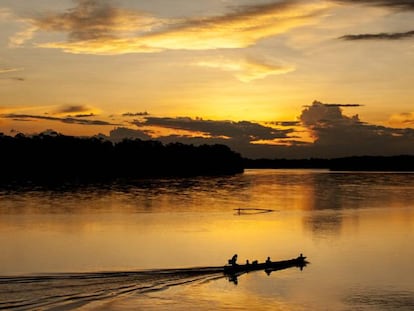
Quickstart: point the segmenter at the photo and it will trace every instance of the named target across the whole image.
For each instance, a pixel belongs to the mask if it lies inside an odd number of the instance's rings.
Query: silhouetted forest
[[[243,164],[241,156],[223,145],[207,145],[197,146],[174,143],[165,145],[157,141],[127,140],[114,144],[109,141],[97,138],[83,138],[56,134],[46,135],[27,136],[20,134],[13,137],[0,134],[0,158],[2,166],[0,180],[4,182],[13,181],[27,181],[32,182],[43,181],[47,182],[62,181],[100,181],[121,178],[134,178],[157,177],[212,175],[234,174],[243,172]]]
[[[272,168],[279,169],[288,168],[319,169],[328,169],[334,171],[414,171],[414,156],[408,155],[400,155],[398,156],[359,156],[329,159],[296,159],[292,160],[286,159],[259,159],[255,160],[249,159],[244,159],[244,168]]]

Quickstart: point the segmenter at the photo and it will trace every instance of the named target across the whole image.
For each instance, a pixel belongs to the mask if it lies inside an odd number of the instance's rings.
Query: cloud
[[[41,120],[56,121],[64,123],[72,124],[85,125],[90,125],[111,126],[115,126],[120,124],[116,124],[105,121],[99,120],[88,120],[71,117],[62,118],[47,116],[32,115],[22,114],[7,114],[5,115],[1,115],[2,118],[12,119],[16,121],[26,121]]]
[[[414,153],[414,129],[407,128],[401,129],[369,124],[362,122],[357,115],[349,117],[344,115],[339,106],[331,106],[315,101],[312,105],[303,110],[300,119],[306,127],[312,131],[315,137],[315,141],[313,146],[314,150],[322,151],[326,154],[349,155],[380,155],[393,154]]]
[[[97,109],[91,107],[86,105],[64,105],[66,106],[62,106],[56,110],[53,114],[80,114],[89,116],[95,114],[93,113],[97,111]]]
[[[0,68],[0,74],[3,74],[12,72],[16,72],[24,70],[23,68],[16,68],[6,67],[2,67],[4,68]]]
[[[288,135],[294,130],[288,129],[282,130],[247,121],[243,121],[237,122],[229,121],[194,119],[186,117],[169,118],[157,117],[148,117],[143,121],[138,121],[132,122],[138,126],[153,126],[162,127],[170,129],[189,131],[199,133],[203,133],[213,138],[220,138],[240,141],[251,142],[263,140],[270,140],[288,138]]]
[[[94,113],[91,113],[87,114],[77,114],[72,117],[79,118],[94,117],[95,115]]]
[[[116,38],[120,35],[126,35],[133,31],[146,31],[151,29],[156,21],[155,19],[143,13],[134,11],[129,11],[112,6],[108,0],[75,0],[76,7],[59,14],[48,14],[34,20],[34,24],[41,30],[55,32],[67,32],[70,42],[107,39],[112,39]]]
[[[401,126],[405,127],[406,126],[413,126],[414,124],[414,112],[408,112],[404,113],[400,113],[391,115],[390,120],[389,118],[389,123],[393,125],[401,127]]]
[[[152,137],[148,131],[141,130],[137,130],[123,127],[117,127],[117,128],[110,131],[109,135],[109,139],[114,142],[118,142],[123,140],[126,139],[133,139],[150,140]]]
[[[227,72],[232,72],[238,80],[247,83],[258,79],[262,79],[268,77],[266,76],[285,74],[291,72],[295,70],[295,66],[288,65],[278,64],[270,62],[260,61],[249,59],[217,59],[219,60],[205,61],[201,61],[194,64],[201,67],[220,69]]]
[[[274,121],[272,122],[268,122],[268,124],[279,126],[288,127],[293,127],[298,126],[302,123],[299,121]]]
[[[303,125],[312,128],[316,128],[320,126],[324,126],[328,124],[333,124],[337,125],[347,123],[360,123],[358,116],[348,117],[343,115],[340,108],[344,105],[338,104],[324,104],[318,101],[314,101],[312,105],[305,108],[302,112],[300,119]]]
[[[26,41],[32,38],[36,32],[45,32],[66,33],[68,37],[67,42],[53,42],[36,45],[42,47],[52,47],[61,48],[69,52],[78,53],[77,48],[81,51],[91,49],[90,53],[106,54],[105,50],[114,49],[122,42],[122,38],[128,38],[132,33],[136,35],[142,32],[149,31],[158,21],[147,14],[142,12],[126,10],[112,6],[108,0],[74,0],[76,6],[62,13],[48,13],[21,19],[20,21],[29,25],[25,30],[17,34],[10,39],[10,46],[20,46]],[[134,47],[143,51],[148,49],[143,46],[139,48]]]
[[[392,33],[388,33],[368,34],[346,35],[343,36],[338,39],[349,41],[366,40],[399,40],[406,39],[414,37],[414,31],[407,31],[409,32]]]
[[[324,104],[325,106],[330,107],[360,107],[363,105],[357,104]]]
[[[191,144],[225,144],[246,157],[255,158],[330,158],[360,155],[387,155],[414,154],[414,128],[395,128],[366,123],[357,115],[348,116],[344,114],[343,109],[362,106],[355,104],[325,104],[315,100],[311,105],[305,106],[299,116],[297,121],[280,121],[272,122],[272,126],[281,126],[281,129],[246,121],[237,122],[217,120],[209,120],[186,118],[147,117],[142,121],[132,122],[140,128],[136,129],[126,129],[118,128],[111,132],[111,139],[121,140],[127,130],[127,137],[134,137],[144,139],[157,139],[164,143],[179,142]],[[394,116],[403,124],[410,125],[414,118],[412,112]],[[311,132],[314,138],[313,142],[307,142],[299,138],[304,130]],[[170,135],[160,130],[157,134],[152,128],[168,128]],[[181,131],[187,131],[183,134],[176,134]]]
[[[309,3],[294,1],[278,1],[266,4],[245,6],[241,6],[226,14],[222,15],[209,17],[191,18],[182,21],[161,32],[150,34],[146,37],[152,41],[153,46],[161,48],[176,49],[203,50],[225,48],[243,48],[253,45],[262,39],[285,33],[292,29],[314,23],[328,5],[314,2]]]
[[[21,22],[27,25],[25,29],[13,35],[9,40],[9,47],[14,48],[22,46],[25,42],[33,38],[33,37],[38,29],[38,27],[31,25],[30,24],[30,19],[29,21],[25,20],[21,20]]]
[[[378,6],[385,7],[393,9],[402,10],[414,10],[414,1],[410,0],[334,0],[337,2],[341,3],[362,4],[374,6]]]
[[[21,82],[25,81],[26,79],[22,77],[0,77],[1,80],[9,80]]]
[[[414,11],[414,1],[410,0],[332,0],[339,3],[347,4],[366,5],[385,8],[389,9],[393,11],[403,11],[405,12]],[[414,31],[406,31],[404,32],[391,32],[373,33],[353,34],[349,34],[339,37],[339,39],[349,41],[359,41],[374,40],[395,41],[399,40],[408,39],[414,37]]]
[[[4,8],[0,8],[0,22],[17,22],[23,25],[24,30],[18,32],[9,38],[9,47],[17,47],[21,45],[25,42],[31,39],[34,35],[38,28],[32,24],[33,20],[16,16],[11,10]]]
[[[129,112],[125,113],[122,114],[123,117],[129,117],[144,116],[149,116],[149,113],[145,111],[146,112],[141,112],[133,113]]]
[[[1,75],[5,75],[11,73],[22,71],[25,69],[21,68],[17,68],[5,67],[1,68],[0,66],[0,79],[3,80],[11,80],[21,82],[25,81],[25,78],[16,76],[11,76],[13,77],[7,76],[5,77]]]
[[[165,50],[206,50],[228,48],[242,48],[250,46],[263,39],[287,32],[292,29],[314,23],[329,6],[326,2],[278,1],[258,5],[240,6],[222,15],[203,17],[190,17],[178,19],[168,19],[155,17],[143,12],[118,8],[111,5],[109,1],[95,0],[75,0],[75,7],[62,13],[54,13],[32,17],[30,23],[32,27],[44,32],[55,32],[66,33],[68,37],[66,41],[58,42],[37,43],[38,47],[61,49],[70,53],[99,54],[108,55],[113,54],[159,52]]]

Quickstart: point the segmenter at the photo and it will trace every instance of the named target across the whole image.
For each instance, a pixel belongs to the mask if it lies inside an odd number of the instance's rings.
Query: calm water
[[[341,173],[305,170],[248,170],[242,175],[231,177],[138,181],[133,185],[106,185],[73,188],[49,189],[0,190],[0,309],[85,310],[248,310],[414,310],[414,173]],[[311,261],[303,270],[292,268],[267,274],[262,271],[240,275],[237,285],[213,267],[223,265],[234,253],[238,253],[240,262],[257,259],[262,262],[268,255],[274,260],[290,259],[302,253]],[[238,208],[272,209],[271,213],[236,213]]]

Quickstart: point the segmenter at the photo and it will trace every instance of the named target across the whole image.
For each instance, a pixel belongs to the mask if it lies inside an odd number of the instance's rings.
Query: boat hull
[[[307,258],[302,256],[303,257],[298,257],[293,259],[280,261],[260,263],[255,263],[239,265],[238,264],[234,265],[228,265],[224,266],[224,274],[236,274],[248,272],[253,271],[263,270],[272,271],[280,270],[292,267],[297,267],[302,268],[308,263],[305,259]]]

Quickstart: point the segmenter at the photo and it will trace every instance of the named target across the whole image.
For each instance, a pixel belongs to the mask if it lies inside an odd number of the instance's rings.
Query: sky
[[[334,157],[356,155],[381,155],[414,154],[414,0],[196,0],[0,0],[0,132],[10,136],[17,133],[34,134],[50,130],[69,135],[89,136],[102,134],[115,141],[126,137],[198,144],[207,143],[223,143],[245,156],[253,158],[279,158]]]

